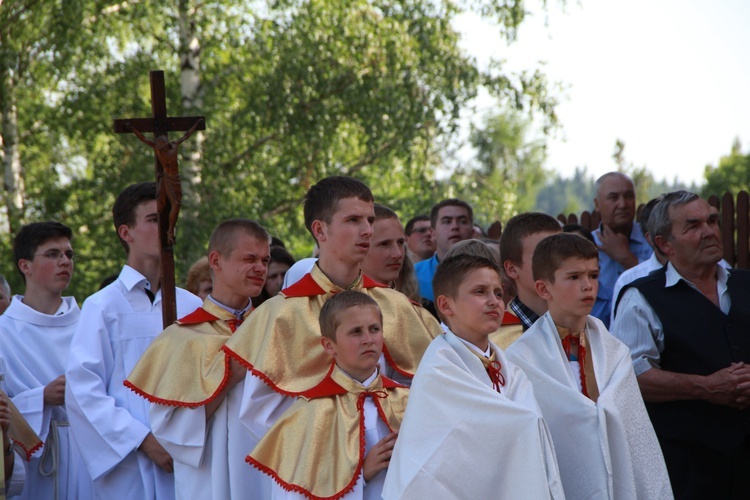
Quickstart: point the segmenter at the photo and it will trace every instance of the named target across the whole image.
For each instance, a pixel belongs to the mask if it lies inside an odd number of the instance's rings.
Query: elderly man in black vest
[[[667,193],[649,217],[648,227],[657,251],[667,258],[668,264],[624,288],[618,299],[616,318],[611,329],[612,333],[630,347],[636,375],[654,427],[661,444],[676,499],[733,498],[750,499],[750,391],[750,272],[745,270],[727,270],[717,265],[723,254],[717,213],[698,195],[684,191]]]

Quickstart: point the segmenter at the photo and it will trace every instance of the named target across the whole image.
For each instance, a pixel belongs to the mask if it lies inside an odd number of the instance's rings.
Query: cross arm
[[[160,134],[168,132],[183,131],[189,131],[199,120],[203,120],[195,130],[206,130],[205,119],[203,116],[194,116],[190,117],[176,117],[154,118],[142,118],[120,119],[114,120],[114,133],[131,133],[131,127],[138,129],[141,133],[152,132]]]

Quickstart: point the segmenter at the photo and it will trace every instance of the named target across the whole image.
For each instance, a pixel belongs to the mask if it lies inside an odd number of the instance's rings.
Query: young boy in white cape
[[[496,263],[480,256],[459,255],[445,259],[438,267],[433,282],[437,309],[449,329],[432,342],[425,353],[414,377],[404,418],[388,469],[382,498],[506,498],[531,499],[564,498],[551,438],[528,379],[518,367],[507,361],[502,350],[488,340],[489,334],[498,330],[504,313],[500,269]]]
[[[653,499],[673,498],[661,450],[644,405],[633,370],[629,349],[609,333],[601,321],[589,315],[597,296],[599,268],[598,252],[594,244],[575,234],[563,233],[547,237],[538,244],[533,255],[532,267],[537,293],[548,302],[548,311],[507,350],[507,358],[522,368],[530,379],[553,439],[566,498]]]

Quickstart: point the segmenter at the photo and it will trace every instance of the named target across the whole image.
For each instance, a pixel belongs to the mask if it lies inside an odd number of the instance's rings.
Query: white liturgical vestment
[[[445,499],[449,498],[484,499],[535,499],[564,498],[552,442],[529,381],[520,369],[506,360],[502,350],[490,343],[491,348],[500,364],[504,384],[497,392],[479,356],[450,331],[433,340],[424,355],[413,380],[405,415],[388,469],[383,490],[383,499]]]
[[[148,286],[147,279],[134,269],[126,265],[115,282],[89,297],[84,303],[78,328],[72,341],[67,372],[66,397],[71,428],[89,472],[94,481],[95,496],[104,500],[119,499],[145,500],[174,498],[174,476],[164,472],[142,452],[137,450],[150,431],[148,415],[150,403],[124,386],[123,382],[154,338],[162,331],[161,290],[156,293],[153,304],[145,291]],[[201,306],[201,299],[178,287],[176,291],[177,317],[184,316]]]
[[[534,386],[534,390],[553,439],[566,498],[653,499],[668,499],[673,497],[661,449],[648,416],[633,370],[629,349],[610,334],[599,319],[589,315],[586,322],[587,355],[591,359],[599,394],[596,402],[583,395],[562,345],[558,331],[550,314],[546,313],[507,350],[507,357],[523,369]]]
[[[80,317],[80,311],[74,297],[63,297],[63,303],[56,314],[50,315],[39,312],[23,303],[23,296],[15,295],[8,309],[0,317],[0,356],[5,362],[4,386],[8,394],[25,419],[44,443],[43,447],[35,451],[28,462],[16,456],[16,463],[25,463],[26,473],[25,484],[21,498],[36,499],[66,499],[89,498],[91,494],[91,480],[81,458],[78,448],[71,438],[66,407],[44,405],[44,387],[64,374],[68,359],[70,343]]]

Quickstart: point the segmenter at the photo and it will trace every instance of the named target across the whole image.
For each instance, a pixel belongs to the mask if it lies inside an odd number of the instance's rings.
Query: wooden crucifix
[[[150,71],[150,80],[152,108],[153,118],[118,119],[114,121],[114,133],[134,133],[140,140],[154,149],[155,157],[155,170],[157,186],[157,205],[161,251],[161,278],[163,325],[165,329],[176,320],[176,306],[174,260],[174,230],[181,203],[182,194],[178,163],[178,145],[186,140],[197,130],[205,130],[205,120],[203,116],[183,117],[167,117],[164,78],[164,71]],[[168,138],[168,132],[187,131],[179,140],[170,142]],[[149,141],[142,133],[152,132],[155,140]]]

